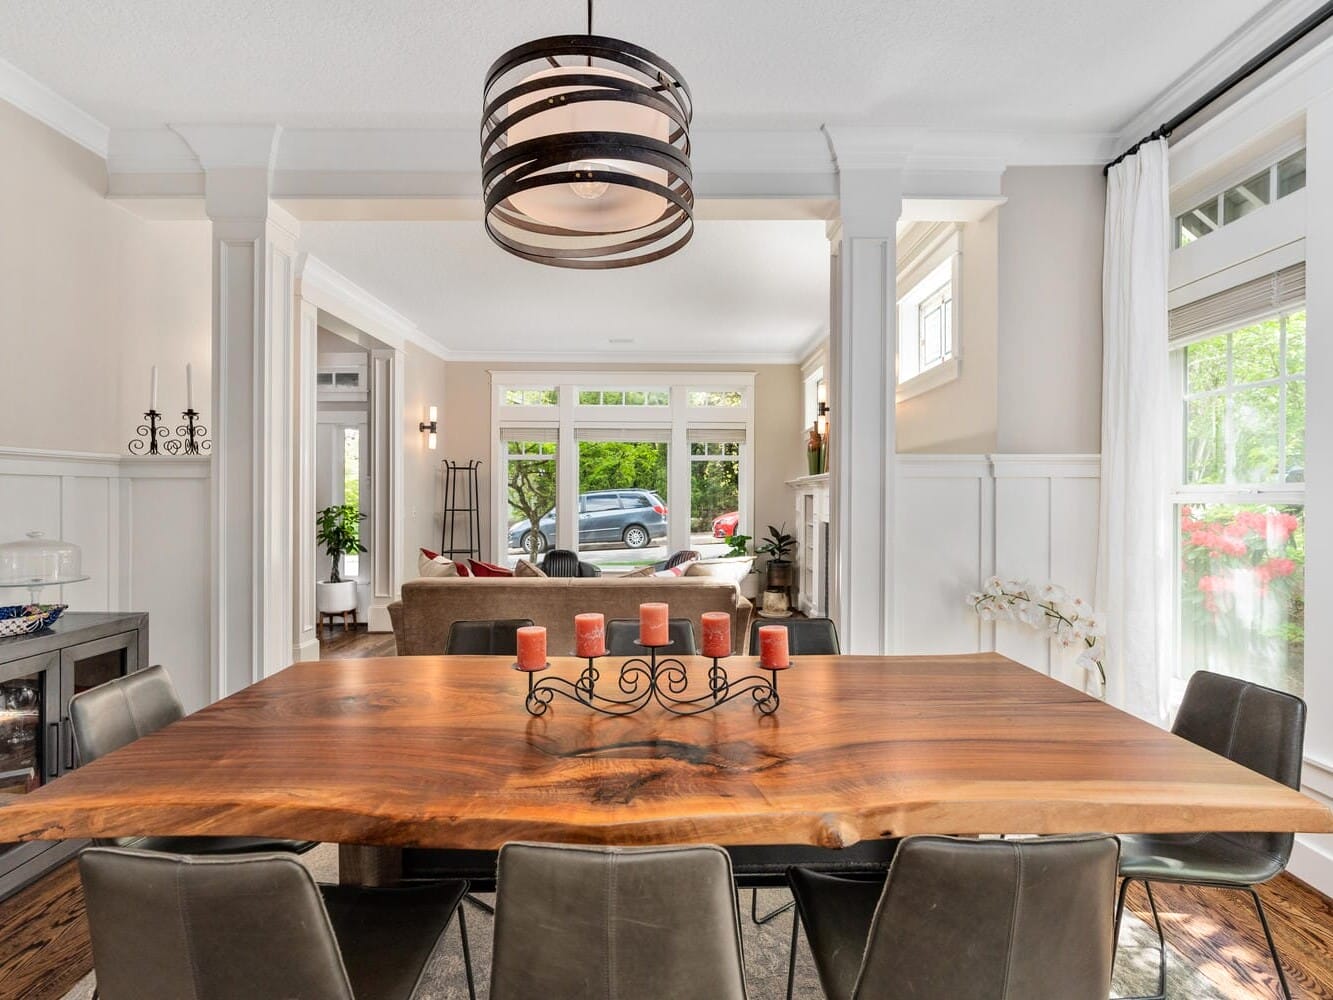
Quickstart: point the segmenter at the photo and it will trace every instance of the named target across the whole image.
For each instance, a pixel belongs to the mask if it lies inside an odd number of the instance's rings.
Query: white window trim
[[[667,505],[681,514],[670,518],[668,548],[672,551],[690,548],[690,429],[734,430],[745,438],[740,457],[739,498],[740,532],[752,535],[755,434],[755,372],[537,371],[489,370],[491,385],[491,443],[493,455],[491,475],[492,543],[496,562],[507,557],[508,492],[506,487],[507,461],[502,431],[507,428],[556,431],[557,508],[576,511],[578,491],[578,429],[623,431],[630,441],[636,429],[669,429]],[[579,406],[576,402],[578,388],[635,388],[647,384],[670,391],[670,406]],[[505,388],[557,387],[560,401],[554,407],[505,404]],[[702,407],[688,405],[689,390],[739,389],[744,395],[744,406]],[[557,546],[577,551],[577,518],[561,518],[557,525]]]
[[[896,402],[902,402],[937,388],[960,377],[963,350],[962,293],[962,232],[957,225],[946,227],[913,257],[900,263],[898,277],[898,287],[907,291],[898,298],[898,342]],[[948,282],[951,286],[950,327],[951,351],[948,357],[927,369],[902,379],[904,349],[909,346],[917,352],[919,330],[917,308],[920,302],[939,289],[940,285],[928,288],[922,287],[946,262],[952,266]],[[904,333],[912,330],[910,340]]]

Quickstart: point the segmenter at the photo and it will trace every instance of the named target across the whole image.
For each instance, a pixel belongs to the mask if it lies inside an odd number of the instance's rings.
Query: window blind
[[[746,432],[744,427],[736,427],[717,428],[703,427],[691,427],[687,433],[689,443],[715,443],[719,444],[734,443],[744,443],[746,439]]]
[[[1169,314],[1169,341],[1175,347],[1208,334],[1218,333],[1244,326],[1248,323],[1300,305],[1305,299],[1305,266],[1302,262],[1171,310]]]

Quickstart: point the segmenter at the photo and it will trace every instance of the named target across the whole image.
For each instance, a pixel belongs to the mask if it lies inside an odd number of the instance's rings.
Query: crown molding
[[[460,351],[443,349],[439,356],[450,362],[463,363],[527,364],[554,364],[563,365],[584,364],[600,366],[613,365],[629,366],[644,365],[799,365],[801,358],[800,349],[790,351],[725,353],[664,351],[639,352],[613,355],[606,350],[566,352],[521,351],[503,352],[478,350]]]
[[[7,61],[0,59],[0,98],[97,155],[106,158],[108,150],[110,131],[107,126],[44,84]]]
[[[1155,130],[1245,63],[1264,47],[1314,13],[1324,0],[1274,0],[1207,55],[1188,69],[1149,104],[1136,114],[1118,130],[1114,153],[1106,157],[1108,161],[1121,151]]]
[[[219,124],[171,124],[168,128],[184,140],[204,170],[242,168],[263,169],[271,174],[275,168],[283,131],[282,127],[276,124],[254,125]]]

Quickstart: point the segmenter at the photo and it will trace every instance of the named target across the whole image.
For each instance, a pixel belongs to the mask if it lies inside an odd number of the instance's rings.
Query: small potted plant
[[[738,584],[742,596],[752,601],[758,599],[759,589],[759,578],[758,573],[754,566],[754,558],[748,551],[752,536],[736,533],[726,538],[727,549],[726,558],[738,560],[749,559],[749,566]]]
[[[330,580],[317,583],[317,611],[321,614],[336,614],[356,608],[356,580],[342,580],[340,573],[343,556],[367,551],[359,542],[359,524],[365,517],[354,503],[327,507],[317,513],[316,537],[331,560]]]
[[[781,527],[769,526],[768,535],[764,542],[756,547],[756,552],[769,556],[766,569],[767,578],[766,589],[771,590],[789,591],[793,581],[793,565],[789,555],[796,545],[796,540],[794,536],[785,532],[785,522]]]

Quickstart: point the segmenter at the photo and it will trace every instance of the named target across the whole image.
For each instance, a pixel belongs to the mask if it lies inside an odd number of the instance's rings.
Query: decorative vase
[[[322,581],[317,583],[316,588],[317,612],[321,614],[337,614],[355,609],[357,603],[356,580],[344,580],[336,583]]]
[[[823,449],[807,449],[808,471],[809,475],[817,475],[821,473],[822,469],[822,461]]]
[[[767,565],[767,590],[789,590],[793,580],[793,563],[789,561],[770,560]]]
[[[760,578],[758,572],[750,572],[745,575],[739,583],[739,587],[741,595],[752,602],[757,601],[759,594],[759,582]]]

